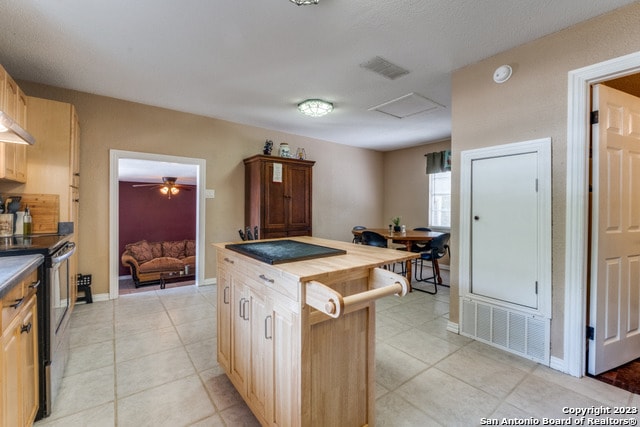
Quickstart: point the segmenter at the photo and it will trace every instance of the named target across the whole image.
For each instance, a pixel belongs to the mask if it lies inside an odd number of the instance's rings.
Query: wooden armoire
[[[260,231],[260,238],[274,238],[296,236],[312,236],[312,168],[315,162],[267,155],[256,155],[244,160],[245,168],[245,225],[253,229],[256,225]]]

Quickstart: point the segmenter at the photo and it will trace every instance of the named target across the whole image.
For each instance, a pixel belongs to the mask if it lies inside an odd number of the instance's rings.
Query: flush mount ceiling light
[[[313,117],[321,117],[327,114],[333,110],[333,104],[329,102],[319,99],[308,99],[298,104],[299,111],[308,116]]]
[[[289,0],[293,3],[299,6],[303,5],[307,5],[318,4],[319,0]]]

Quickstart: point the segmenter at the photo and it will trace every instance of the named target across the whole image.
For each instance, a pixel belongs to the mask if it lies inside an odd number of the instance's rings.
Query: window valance
[[[425,154],[426,160],[426,173],[431,174],[451,171],[451,150],[443,150],[445,151],[435,152]]]

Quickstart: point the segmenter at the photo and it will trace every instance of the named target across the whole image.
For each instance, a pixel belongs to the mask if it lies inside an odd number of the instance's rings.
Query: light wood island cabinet
[[[293,237],[274,241],[292,241],[344,250],[344,254],[271,265],[227,248],[225,243],[214,244],[217,250],[218,278],[217,334],[219,363],[257,418],[263,426],[354,426],[375,425],[375,299],[394,294],[404,295],[409,288],[406,278],[379,267],[416,258],[414,253],[385,249],[309,237]]]

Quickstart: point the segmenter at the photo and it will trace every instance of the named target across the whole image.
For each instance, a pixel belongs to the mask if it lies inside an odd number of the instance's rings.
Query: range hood
[[[4,112],[0,111],[0,142],[5,142],[22,144],[35,145],[35,138],[31,135],[14,120]]]

